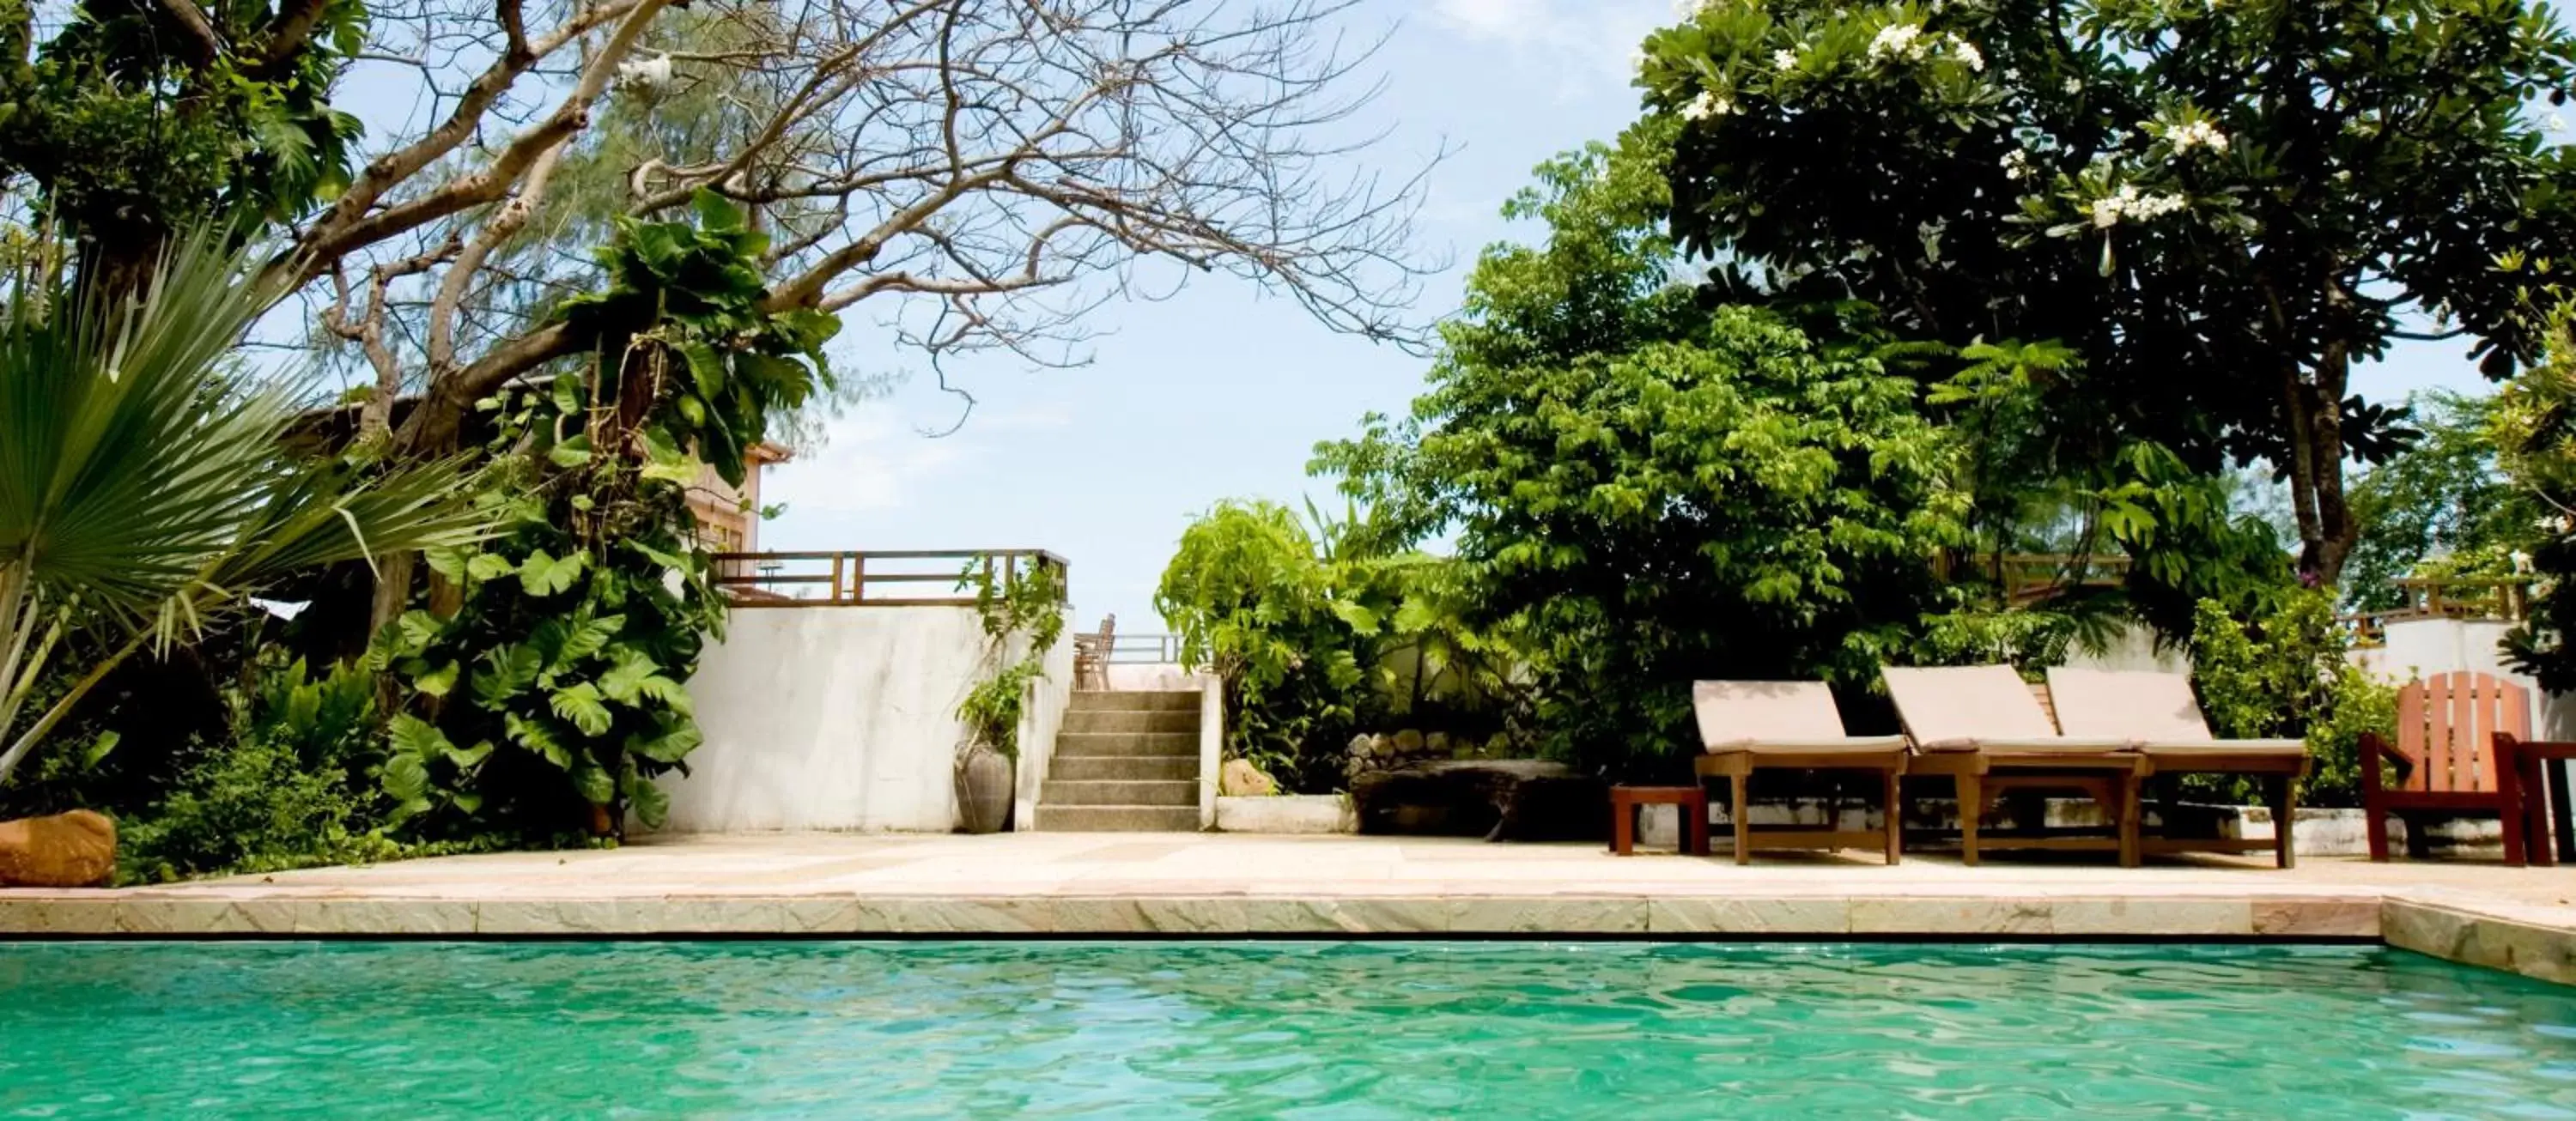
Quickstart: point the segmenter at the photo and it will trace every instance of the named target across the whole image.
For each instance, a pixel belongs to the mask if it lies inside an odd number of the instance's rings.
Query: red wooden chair
[[[2409,857],[2422,858],[2428,851],[2427,827],[2438,819],[2494,815],[2502,824],[2506,864],[2520,866],[2525,862],[2521,799],[2513,768],[2499,766],[2498,733],[2520,740],[2529,734],[2531,711],[2528,690],[2487,674],[2452,671],[2407,684],[2398,695],[2397,741],[2393,746],[2375,733],[2365,733],[2359,747],[2370,859],[2388,860],[2387,819],[2394,815],[2407,821]]]

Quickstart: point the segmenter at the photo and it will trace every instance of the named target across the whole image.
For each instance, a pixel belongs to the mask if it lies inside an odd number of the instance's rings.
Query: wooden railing
[[[722,553],[714,555],[715,584],[736,607],[882,606],[973,606],[979,588],[989,582],[1008,593],[1028,563],[1054,567],[1060,579],[1068,565],[1064,558],[1041,549],[998,549],[990,550],[915,550]]]
[[[1946,580],[1984,580],[2000,588],[2007,602],[2017,604],[2029,603],[2075,587],[2119,587],[2125,582],[2131,562],[2125,555],[2109,554],[1972,553],[1947,550],[1936,557],[1938,574]]]
[[[2340,616],[2338,620],[2350,630],[2357,645],[2371,648],[2384,644],[2387,624],[2426,619],[2520,622],[2528,617],[2531,591],[2537,579],[2529,576],[2500,577],[2426,577],[2393,580],[2404,599],[2397,607]]]

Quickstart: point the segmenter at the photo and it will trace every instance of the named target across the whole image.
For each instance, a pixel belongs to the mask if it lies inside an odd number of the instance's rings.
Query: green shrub
[[[176,777],[171,792],[148,810],[121,822],[120,879],[154,881],[233,872],[255,872],[392,857],[402,851],[377,832],[392,804],[378,793],[372,772],[381,758],[371,676],[343,665],[314,680],[302,661],[258,671],[254,692],[233,694],[233,723],[226,741],[205,746]]]
[[[2395,688],[2350,664],[2347,639],[2333,618],[2332,598],[2323,591],[2303,591],[2284,597],[2278,607],[2250,621],[2237,619],[2211,600],[2201,603],[2192,640],[2194,682],[2213,733],[2223,738],[2304,737],[2308,742],[2314,768],[2302,788],[2302,804],[2347,807],[2360,804],[2358,741],[2364,731],[2392,734],[2395,724]],[[2191,784],[2197,793],[2251,802],[2244,780],[2209,780]]]
[[[1181,637],[1184,660],[1211,668],[1225,683],[1228,752],[1249,760],[1293,790],[1328,789],[1337,776],[1338,750],[1369,698],[1361,637],[1339,608],[1357,608],[1338,599],[1313,539],[1288,509],[1270,502],[1221,502],[1187,528],[1159,586],[1154,605]]]

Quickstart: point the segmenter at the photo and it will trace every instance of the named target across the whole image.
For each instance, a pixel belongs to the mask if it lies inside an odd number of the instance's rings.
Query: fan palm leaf
[[[298,569],[470,541],[488,531],[454,460],[372,473],[298,458],[284,446],[302,382],[240,361],[240,340],[279,295],[250,266],[251,253],[226,251],[213,233],[177,239],[143,295],[118,298],[90,292],[17,292],[0,327],[0,738],[0,782],[95,681],[146,643],[193,640],[211,614],[237,606],[260,587]],[[16,728],[25,699],[63,636],[84,629],[103,635],[109,654],[25,729]]]

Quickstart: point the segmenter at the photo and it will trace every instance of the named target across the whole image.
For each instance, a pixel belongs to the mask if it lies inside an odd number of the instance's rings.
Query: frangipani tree
[[[247,280],[254,262],[224,251],[215,235],[176,240],[159,260],[147,295],[120,298],[21,283],[0,327],[0,738],[1,782],[111,669],[146,647],[191,641],[216,616],[287,573],[327,564],[471,541],[484,531],[452,460],[369,474],[295,454],[284,441],[296,418],[296,385],[235,360],[243,334],[280,294],[278,285]],[[40,712],[25,712],[51,657],[78,632],[90,632],[108,652]]]
[[[2389,451],[2400,417],[2351,393],[2351,370],[2403,338],[2475,336],[2489,376],[2503,376],[2537,350],[2497,258],[2521,249],[2559,256],[2576,229],[2576,160],[2546,138],[2542,114],[2566,95],[2576,45],[2548,5],[2518,0],[1959,0],[1890,4],[1826,0],[1702,0],[1645,44],[1639,80],[1656,115],[1681,127],[1670,164],[1673,231],[1690,250],[1722,263],[1738,293],[1875,302],[1901,332],[1948,343],[2059,338],[2082,358],[2050,386],[2041,423],[2076,454],[2102,458],[2139,439],[2161,442],[2204,472],[2231,460],[2265,459],[2290,484],[2307,572],[2334,580],[2356,539],[2341,464]]]

